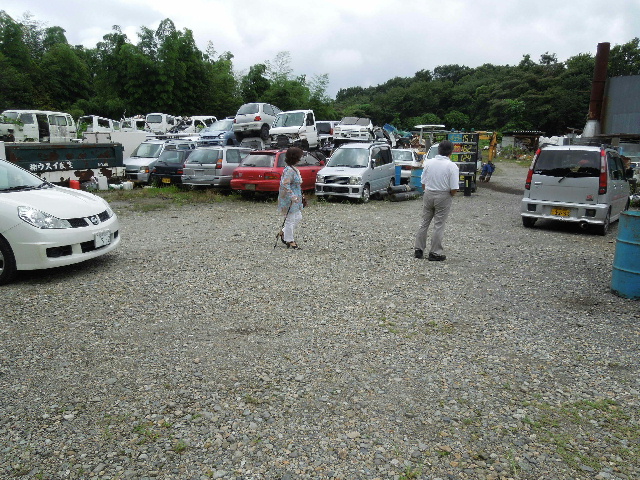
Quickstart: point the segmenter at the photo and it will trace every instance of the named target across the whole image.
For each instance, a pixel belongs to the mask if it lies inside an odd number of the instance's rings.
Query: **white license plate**
[[[94,245],[97,249],[98,248],[108,245],[111,243],[111,233],[108,229],[104,231],[98,232],[94,234]]]
[[[245,189],[248,190],[256,190],[256,185],[254,184],[245,184]]]

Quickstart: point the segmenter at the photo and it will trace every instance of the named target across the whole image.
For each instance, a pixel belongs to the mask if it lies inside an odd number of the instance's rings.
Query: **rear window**
[[[242,163],[242,167],[272,167],[275,155],[269,154],[249,154]],[[284,166],[284,155],[280,155],[280,161],[278,166]],[[282,163],[282,165],[279,164]]]
[[[534,173],[542,175],[566,177],[598,177],[600,172],[600,152],[596,150],[545,150],[543,149],[537,158],[534,167]]]
[[[216,163],[219,158],[222,158],[223,152],[219,150],[196,149],[189,157],[189,163],[211,164]]]
[[[242,106],[238,110],[237,114],[239,115],[248,114],[254,114],[259,112],[259,105],[257,104],[246,104]]]
[[[397,161],[401,161],[412,162],[413,160],[412,152],[408,151],[406,151],[392,150],[392,154],[393,160]]]
[[[332,128],[331,124],[328,122],[317,122],[316,124],[317,130],[319,134],[331,134]]]

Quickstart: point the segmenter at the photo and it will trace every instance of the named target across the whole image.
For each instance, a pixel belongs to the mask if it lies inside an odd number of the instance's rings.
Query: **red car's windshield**
[[[276,158],[276,154],[252,153],[247,156],[242,163],[241,166],[246,167],[263,167],[270,168],[274,166],[274,159]],[[284,167],[285,163],[284,162],[285,155],[279,155],[278,160],[277,167]]]

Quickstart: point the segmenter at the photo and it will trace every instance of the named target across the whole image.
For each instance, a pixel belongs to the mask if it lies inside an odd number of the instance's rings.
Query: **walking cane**
[[[281,231],[283,231],[284,226],[291,207],[292,206],[293,200],[291,200],[291,201],[286,214],[284,218],[283,223],[281,227]],[[274,246],[274,250],[276,248],[278,240],[280,235],[278,235],[277,234],[276,239]]]

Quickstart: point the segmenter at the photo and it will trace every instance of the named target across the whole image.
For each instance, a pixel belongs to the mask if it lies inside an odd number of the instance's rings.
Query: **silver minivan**
[[[394,185],[395,167],[390,146],[385,143],[367,143],[353,142],[342,145],[333,152],[325,167],[318,172],[316,179],[315,195],[319,198],[333,196],[340,196],[359,200],[363,203],[369,202],[370,196],[376,194],[380,195],[386,192],[388,187]]]
[[[525,185],[524,197],[521,202],[521,214],[523,225],[528,228],[533,227],[538,219],[549,219],[576,223],[583,227],[593,226],[601,235],[606,235],[611,222],[617,221],[622,211],[628,209],[630,201],[630,187],[622,159],[618,152],[611,148],[581,145],[551,146],[538,150],[529,169]]]
[[[251,149],[239,147],[235,147],[218,146],[216,147],[198,147],[189,157],[183,168],[182,182],[184,185],[201,186],[208,186],[229,188],[233,172],[240,164],[243,159],[250,153]]]

